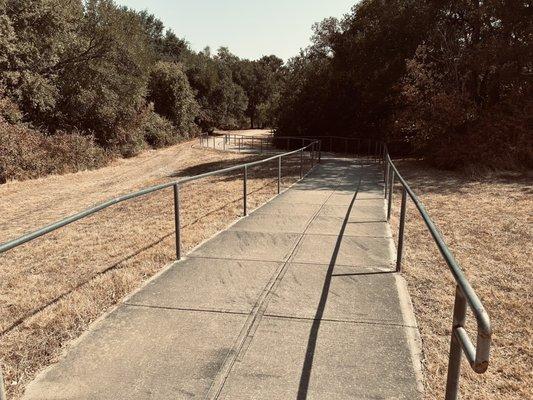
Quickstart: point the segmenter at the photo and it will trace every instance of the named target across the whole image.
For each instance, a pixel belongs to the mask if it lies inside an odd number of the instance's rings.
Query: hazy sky
[[[268,54],[275,54],[285,60],[297,54],[299,49],[308,46],[312,24],[330,16],[340,17],[349,11],[357,0],[183,0],[116,0],[117,3],[138,10],[146,9],[160,19],[180,37],[184,37],[194,50],[200,50],[209,45],[214,52],[219,46],[226,46],[235,54],[241,57],[255,59]]]

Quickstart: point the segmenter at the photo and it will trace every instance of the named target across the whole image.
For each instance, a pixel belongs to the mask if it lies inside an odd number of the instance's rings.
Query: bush
[[[173,145],[179,141],[178,131],[171,122],[150,110],[146,114],[143,123],[142,128],[146,142],[153,148],[159,148]]]
[[[93,138],[74,133],[61,133],[51,136],[47,136],[23,125],[13,125],[0,118],[0,183],[4,183],[10,180],[22,180],[40,177],[50,174],[59,174],[97,168],[105,165],[109,159],[109,155],[102,149],[95,144]]]
[[[195,129],[194,119],[198,114],[199,107],[194,97],[193,92],[186,75],[179,64],[164,62],[158,62],[154,68],[150,77],[149,88],[149,99],[154,105],[155,111],[169,120],[176,126],[180,133],[186,134]]]

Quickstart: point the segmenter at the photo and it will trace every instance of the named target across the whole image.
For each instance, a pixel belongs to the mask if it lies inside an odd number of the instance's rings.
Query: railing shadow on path
[[[310,331],[304,361],[300,378],[297,396],[297,400],[306,400],[307,398],[317,341],[321,323],[329,293],[332,277],[339,276],[375,274],[388,274],[395,271],[383,271],[348,274],[333,274],[342,241],[347,224],[359,190],[361,185],[361,179],[360,179],[355,192],[349,205],[342,225],[329,263],[320,298]]]

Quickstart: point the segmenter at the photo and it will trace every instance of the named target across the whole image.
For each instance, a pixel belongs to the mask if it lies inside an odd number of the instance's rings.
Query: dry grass
[[[1,255],[0,270],[0,352],[9,398],[19,398],[26,385],[38,371],[55,360],[66,342],[80,335],[95,319],[148,278],[175,258],[172,190],[167,189],[110,208]],[[106,199],[138,188],[233,165],[256,157],[192,148],[190,141],[164,150],[146,152],[134,159],[120,160],[108,167],[98,170],[21,182],[13,182],[0,186],[1,205],[0,243]],[[232,221],[242,215],[242,173],[236,172],[186,184],[181,188],[182,232],[183,247],[186,251],[225,227]],[[249,210],[254,208],[276,194],[277,160],[264,168],[254,167],[249,170]],[[299,156],[290,160],[284,160],[284,187],[297,180]]]
[[[397,163],[399,170],[422,200],[488,311],[493,323],[493,346],[489,370],[483,375],[474,374],[465,361],[462,366],[461,389],[463,398],[472,400],[511,399],[533,399],[533,343],[531,287],[533,282],[531,258],[531,214],[533,207],[531,178],[498,175],[478,180],[433,169],[414,161],[401,161]],[[411,202],[407,214],[404,270],[420,327],[425,358],[426,399],[442,399],[445,385],[454,292],[453,280],[416,210]],[[400,193],[398,186],[395,191],[393,228],[397,232]],[[468,327],[471,337],[475,340],[475,324],[470,314]]]

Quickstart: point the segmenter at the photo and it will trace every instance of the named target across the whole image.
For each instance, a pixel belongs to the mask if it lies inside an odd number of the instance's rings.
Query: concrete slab
[[[204,257],[228,259],[244,260],[285,261],[293,249],[300,236],[299,234],[291,234],[235,231],[224,231],[189,254],[188,257]]]
[[[259,213],[251,218],[247,218],[241,219],[228,230],[235,231],[261,232],[276,233],[303,233],[312,217],[304,215],[289,215],[277,214]]]
[[[312,190],[300,189],[299,190],[297,186],[291,189],[290,189],[279,195],[276,202],[289,202],[294,204],[298,203],[309,204],[317,204],[321,205],[333,194],[333,190]]]
[[[345,227],[344,236],[358,236],[381,237],[391,237],[390,226],[385,222],[362,222],[348,221]],[[333,217],[317,216],[311,223],[306,232],[308,234],[338,235],[340,232],[345,220],[343,217]]]
[[[336,266],[330,269],[328,265],[304,264],[290,264],[282,280],[276,289],[273,297],[269,303],[265,315],[313,319],[317,317],[318,312],[320,318],[335,320],[361,322],[378,322],[402,325],[403,321],[398,293],[390,288],[395,286],[395,277],[391,269],[377,268],[363,268],[355,270],[350,267]],[[319,310],[319,305],[321,301],[325,302],[323,309]]]
[[[322,205],[318,204],[297,204],[285,202],[269,202],[255,211],[254,210],[254,214],[284,215],[301,216],[310,218],[315,215]]]
[[[420,353],[416,346],[417,331],[405,285],[399,275],[390,272],[394,267],[395,249],[385,217],[380,168],[374,165],[359,165],[351,160],[329,159],[287,192],[192,251],[186,259],[169,268],[95,325],[72,346],[60,362],[43,373],[28,388],[25,399],[177,399],[200,398],[240,399],[419,399]],[[355,192],[357,196],[347,219],[347,213]]]
[[[267,399],[318,399],[322,400],[357,399],[399,399],[414,400],[420,398],[414,374],[409,368],[411,357],[407,344],[403,327],[374,324],[370,325],[338,322],[297,320],[286,318],[264,317],[249,347],[241,361],[236,364],[227,379],[219,399],[230,400]]]
[[[386,217],[383,200],[367,200],[359,202],[356,201],[348,217],[348,221],[363,222],[361,221],[386,222]],[[318,216],[331,217],[346,217],[347,213],[347,207],[343,206],[333,206],[329,205],[327,206],[323,206],[318,215]],[[379,205],[369,205],[366,203],[378,201],[382,204]]]
[[[136,399],[176,399],[203,398],[232,347],[234,341],[245,321],[246,315],[181,311],[127,306],[122,306],[110,315],[73,346],[62,361],[48,369],[27,387],[24,400],[40,400],[91,399],[95,400]]]
[[[213,259],[207,258],[192,258],[176,263],[126,301],[127,303],[147,306],[183,309],[192,309],[249,313],[274,273],[281,265],[280,263]]]
[[[326,205],[343,206],[349,206],[351,203],[356,193],[357,192],[349,191],[335,191],[324,204]]]
[[[291,261],[297,263],[304,263],[329,264],[333,262],[337,265],[341,265],[359,267],[386,267],[391,265],[394,261],[392,250],[394,245],[391,238],[356,237],[350,236],[344,236],[338,246],[338,237],[329,235],[305,235],[298,247]]]

